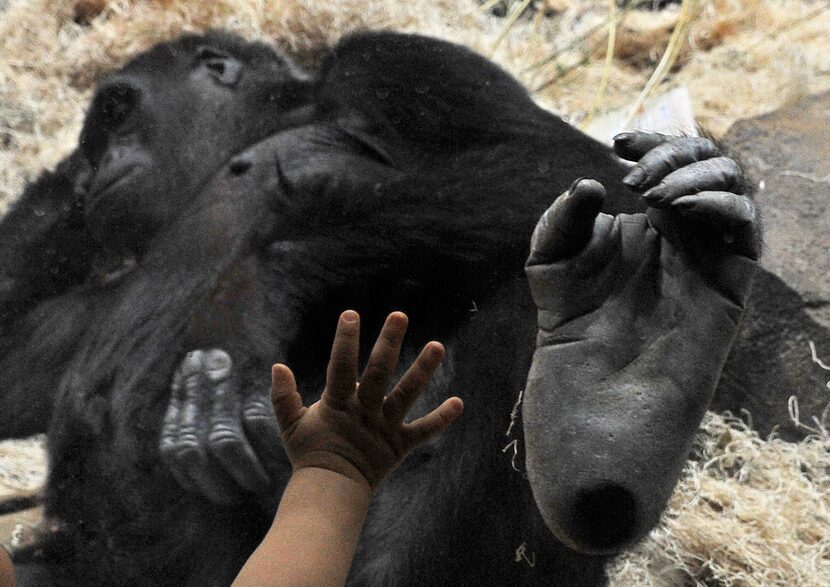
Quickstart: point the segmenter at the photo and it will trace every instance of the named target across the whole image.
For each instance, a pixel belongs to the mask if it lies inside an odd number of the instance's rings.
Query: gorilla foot
[[[528,474],[536,502],[549,528],[564,542],[579,551],[612,553],[642,537],[657,521],[683,467],[693,436],[707,407],[740,324],[756,265],[759,236],[754,206],[749,198],[736,192],[743,179],[736,162],[719,156],[714,144],[701,139],[634,133],[619,137],[617,152],[630,157],[643,156],[625,180],[640,189],[651,207],[646,214],[610,216],[599,213],[605,190],[597,181],[580,179],[544,213],[534,232],[526,271],[538,313],[537,347],[528,377],[523,412]]]

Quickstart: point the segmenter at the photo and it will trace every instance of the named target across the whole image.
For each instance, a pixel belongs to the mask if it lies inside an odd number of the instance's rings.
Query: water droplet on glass
[[[45,211],[41,209],[34,209],[34,215],[40,217],[46,216],[45,215]]]
[[[379,99],[385,99],[389,96],[390,92],[391,91],[387,88],[381,88],[376,91],[376,94]]]
[[[419,94],[424,94],[428,92],[430,88],[429,85],[425,84],[420,84],[415,86],[415,92]]]

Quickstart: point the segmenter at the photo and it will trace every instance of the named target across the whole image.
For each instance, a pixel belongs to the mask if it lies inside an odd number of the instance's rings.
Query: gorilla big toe
[[[565,196],[558,198],[536,227],[526,270],[538,313],[537,347],[525,390],[524,413],[528,473],[534,496],[547,525],[565,543],[583,552],[612,553],[642,537],[656,523],[683,466],[695,432],[713,392],[738,329],[757,262],[756,214],[750,198],[733,192],[742,176],[732,160],[718,157],[713,144],[694,138],[676,139],[639,133],[622,137],[627,144],[617,151],[637,155],[637,144],[650,148],[627,178],[646,192],[643,198],[653,206],[647,213],[612,216],[598,213],[605,193],[601,185],[593,180],[577,180]],[[659,188],[664,197],[650,197]]]

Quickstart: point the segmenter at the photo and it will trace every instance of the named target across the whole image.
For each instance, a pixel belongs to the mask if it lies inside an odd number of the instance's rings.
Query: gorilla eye
[[[136,90],[128,85],[122,84],[117,84],[106,88],[100,93],[97,99],[97,112],[98,118],[106,129],[113,131],[122,128],[129,119],[137,103],[138,97]]]
[[[225,65],[223,61],[219,60],[211,60],[205,62],[205,66],[210,70],[215,73],[221,76],[225,74]]]
[[[197,49],[197,63],[206,69],[209,74],[215,81],[224,86],[233,87],[238,81],[241,75],[242,65],[239,61],[229,54],[209,47],[204,46]]]

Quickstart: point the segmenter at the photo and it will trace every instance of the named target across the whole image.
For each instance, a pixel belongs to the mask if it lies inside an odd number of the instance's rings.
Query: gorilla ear
[[[243,66],[240,61],[228,53],[208,46],[200,46],[197,50],[197,57],[198,65],[205,68],[213,79],[218,83],[224,86],[231,87],[235,86],[241,76]]]

